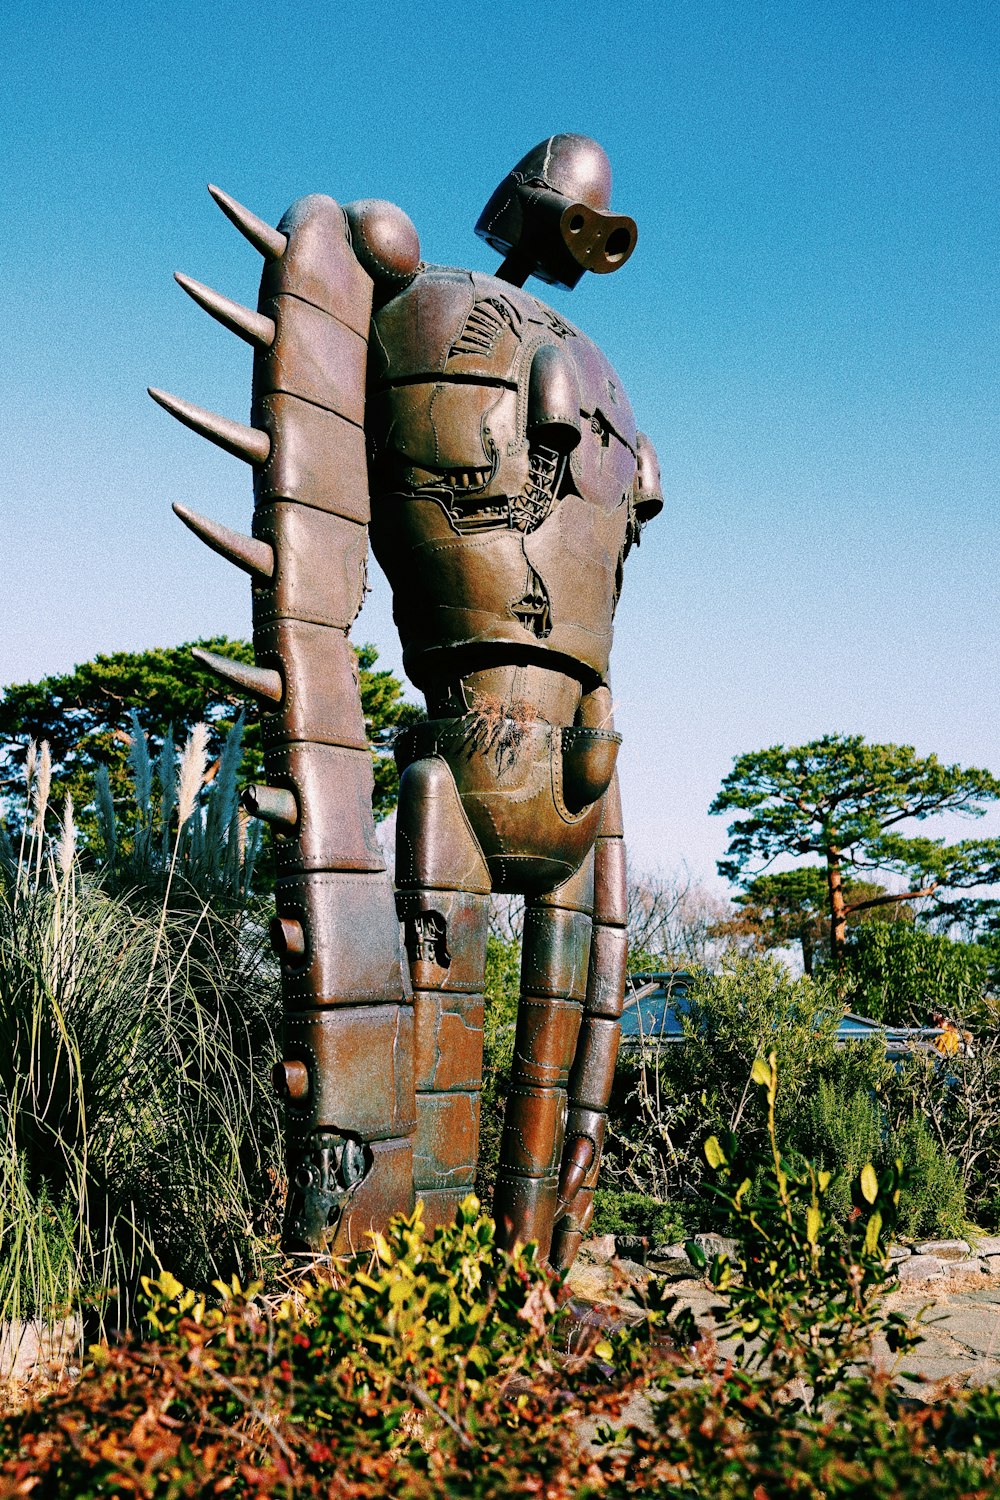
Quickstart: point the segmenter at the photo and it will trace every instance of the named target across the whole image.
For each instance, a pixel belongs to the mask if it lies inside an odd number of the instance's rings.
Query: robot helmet
[[[630,257],[638,236],[633,219],[610,212],[611,170],[607,155],[596,141],[578,134],[558,134],[542,142],[525,155],[497,187],[478,220],[475,232],[506,257],[497,275],[519,286],[531,275],[551,284],[573,289],[586,269],[602,274],[616,270]]]

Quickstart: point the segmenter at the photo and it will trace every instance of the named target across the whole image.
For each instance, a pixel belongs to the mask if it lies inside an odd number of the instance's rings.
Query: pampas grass
[[[106,860],[96,870],[80,864],[74,806],[68,798],[57,836],[44,829],[51,787],[51,756],[43,743],[32,761],[30,833],[17,861],[0,862],[0,1319],[61,1315],[83,1309],[115,1323],[126,1317],[139,1273],[164,1264],[193,1285],[219,1274],[255,1277],[275,1247],[282,1172],[278,1110],[269,1082],[280,1004],[277,966],[266,943],[264,915],[248,899],[239,867],[230,889],[241,897],[218,904],[199,895],[186,876],[188,851],[207,820],[199,805],[205,762],[205,736],[192,734],[169,793],[158,804],[187,814],[173,837],[168,869],[147,838],[142,857],[161,869],[160,896],[121,884],[139,832],[152,830],[152,780],[135,737],[136,806],[116,813],[108,783],[98,776],[95,798]],[[214,855],[217,874],[226,862],[228,845]],[[171,902],[171,881],[182,890],[182,905]]]
[[[207,755],[208,727],[203,723],[197,723],[191,730],[180,763],[177,786],[178,824],[178,837],[192,815],[204,781]]]

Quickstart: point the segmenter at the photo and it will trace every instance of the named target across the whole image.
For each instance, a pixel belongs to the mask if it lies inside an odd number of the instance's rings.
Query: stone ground
[[[919,1265],[914,1253],[910,1276],[884,1298],[886,1310],[899,1310],[915,1321],[923,1308],[924,1341],[904,1360],[904,1369],[922,1382],[948,1381],[963,1387],[1000,1380],[1000,1262],[956,1254],[951,1261],[936,1254],[933,1266]],[[641,1316],[632,1288],[648,1279],[652,1269],[623,1257],[608,1256],[608,1239],[586,1243],[568,1279],[573,1296],[582,1302],[608,1305],[624,1319]],[[711,1328],[710,1308],[719,1298],[706,1282],[686,1274],[678,1256],[653,1261],[652,1274],[665,1274],[682,1305],[690,1307],[700,1326]],[[892,1358],[884,1347],[875,1349],[876,1359],[889,1365]],[[710,1254],[718,1247],[705,1246]]]

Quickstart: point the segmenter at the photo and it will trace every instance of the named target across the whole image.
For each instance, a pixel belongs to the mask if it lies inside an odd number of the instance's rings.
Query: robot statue
[[[639,432],[619,377],[593,342],[522,287],[529,275],[562,288],[625,264],[637,240],[633,220],[610,213],[610,165],[601,147],[583,136],[558,134],[527,153],[489,199],[476,232],[505,257],[495,276],[421,263],[417,230],[399,207],[372,199],[341,206],[323,195],[299,199],[275,230],[214,187],[211,195],[265,260],[256,313],[179,274],[176,280],[204,309],[254,347],[252,427],[221,418],[156,390],[150,395],[184,423],[253,466],[256,502],[251,538],[175,506],[183,522],[252,578],[255,667],[199,652],[204,662],[260,704],[267,783],[247,790],[243,803],[276,831],[276,912],[270,932],[283,969],[284,1057],[274,1073],[286,1105],[289,1188],[285,1238],[291,1247],[342,1252],[421,1198],[428,1224],[447,1221],[471,1188],[477,1160],[485,956],[491,892],[525,896],[520,1008],[493,1210],[503,1243],[536,1240],[554,1265],[569,1265],[590,1219],[617,1051],[626,972],[625,863],[608,663],[624,559],[662,503],[655,451]],[[426,697],[428,717],[398,737],[399,794],[395,890],[385,869],[370,810],[373,774],[349,630],[365,595],[368,528],[374,552],[391,585],[407,675]]]

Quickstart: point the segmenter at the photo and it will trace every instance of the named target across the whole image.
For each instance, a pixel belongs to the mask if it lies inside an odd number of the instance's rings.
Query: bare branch
[[[897,894],[885,894],[881,896],[845,905],[845,914],[850,915],[858,911],[885,905],[901,903],[930,895],[938,888],[938,882],[920,889]]]

